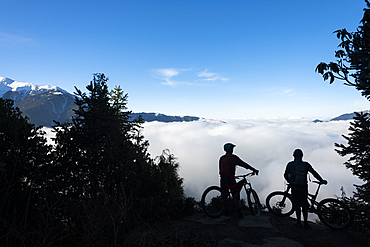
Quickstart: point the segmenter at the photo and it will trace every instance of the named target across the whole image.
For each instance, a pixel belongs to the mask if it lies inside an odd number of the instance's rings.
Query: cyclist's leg
[[[226,193],[229,193],[229,191],[227,187],[227,184],[228,180],[227,182],[228,177],[221,175],[220,180],[220,186],[222,190]],[[229,215],[229,205],[227,202],[226,207],[225,211],[224,214],[225,215]],[[224,196],[225,200],[227,199],[227,196]]]
[[[307,200],[308,196],[308,189],[304,190],[306,191],[302,191],[302,211],[304,222],[304,228],[309,228],[308,221],[308,216],[309,204]]]
[[[304,187],[303,189],[294,187],[292,189],[292,199],[294,208],[296,212],[297,223],[296,221],[297,226],[301,226],[301,208],[303,209],[303,213],[304,217],[307,216],[306,213],[304,205],[307,203],[307,192],[306,194]],[[307,208],[307,215],[308,213],[308,206]]]
[[[222,190],[226,193],[228,192],[227,183],[227,177],[226,177],[222,175],[221,174],[220,181],[220,186]]]
[[[234,186],[231,190],[235,203],[236,209],[237,207],[238,217],[242,218],[243,216],[242,212],[241,211],[240,191],[240,188],[236,187],[238,186],[235,180],[230,178],[226,181],[228,182],[228,186]]]
[[[230,178],[228,177],[226,181],[227,181],[227,185],[230,189],[230,191],[234,199],[237,199],[238,198],[238,194],[236,186],[236,182],[235,179]]]

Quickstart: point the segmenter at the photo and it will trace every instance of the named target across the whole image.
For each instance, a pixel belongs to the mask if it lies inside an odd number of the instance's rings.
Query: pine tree
[[[157,164],[157,171],[161,189],[158,191],[162,191],[160,196],[166,201],[177,200],[184,198],[184,193],[182,185],[183,183],[183,179],[179,177],[178,172],[180,166],[178,162],[176,157],[167,149],[163,150],[162,154],[156,158]]]
[[[361,92],[363,96],[370,100],[370,10],[370,2],[365,0],[367,6],[364,10],[364,14],[361,23],[356,32],[349,32],[345,29],[335,31],[337,38],[341,41],[339,45],[340,49],[335,52],[336,62],[326,63],[322,62],[316,67],[316,71],[323,75],[324,80],[330,79],[330,83],[333,83],[336,79],[344,81],[344,85],[352,86]],[[363,186],[356,186],[358,191],[357,195],[359,199],[369,202],[368,196],[369,186],[368,181],[369,171],[367,165],[370,161],[370,156],[366,154],[370,153],[370,147],[368,144],[369,135],[367,130],[369,122],[367,114],[356,113],[355,121],[348,130],[352,131],[349,137],[344,137],[348,142],[348,146],[336,144],[342,150],[336,150],[341,156],[352,155],[350,159],[345,164],[347,168],[352,170],[353,174],[366,182]]]
[[[17,244],[12,241],[21,241],[24,243],[30,243],[30,238],[35,237],[35,232],[38,228],[38,208],[45,195],[43,188],[47,182],[44,175],[48,168],[51,147],[46,144],[46,140],[40,126],[36,128],[33,124],[28,122],[28,118],[23,116],[19,109],[15,107],[12,100],[5,100],[0,98],[0,219],[1,223],[0,232],[0,245],[6,244]]]
[[[100,245],[105,244],[100,236],[115,232],[123,233],[125,229],[131,229],[142,222],[152,219],[153,214],[160,218],[165,215],[166,207],[170,208],[174,205],[171,200],[183,200],[183,194],[182,181],[177,174],[179,166],[174,156],[165,152],[157,165],[151,158],[148,152],[149,143],[142,134],[143,125],[143,118],[131,119],[131,111],[126,110],[128,96],[119,86],[108,92],[107,79],[104,74],[94,74],[93,79],[87,87],[88,93],[84,93],[76,88],[76,102],[77,107],[70,123],[57,123],[54,127],[56,144],[53,153],[52,170],[55,177],[50,179],[55,186],[51,187],[54,191],[62,222],[66,222],[68,228],[76,239],[80,239],[86,245]]]
[[[353,197],[349,198],[345,196],[344,189],[342,195],[342,199],[353,209],[355,217],[355,223],[352,228],[357,231],[370,235],[370,207],[369,209],[370,201],[370,117],[368,113],[355,113],[354,121],[350,123],[349,132],[348,136],[342,135],[347,141],[348,145],[340,144],[336,143],[335,146],[337,147],[336,151],[342,156],[349,156],[350,158],[344,163],[347,168],[351,170],[354,175],[361,179],[364,183],[360,185],[354,185],[357,191],[355,192]]]
[[[62,186],[64,194],[73,195],[74,198],[88,198],[96,196],[99,193],[106,193],[117,196],[122,193],[125,178],[135,159],[133,156],[133,145],[130,139],[130,131],[132,127],[128,120],[128,114],[120,112],[123,106],[111,107],[107,83],[108,79],[104,74],[95,74],[90,84],[86,87],[89,92],[89,95],[76,88],[77,97],[75,102],[78,108],[75,113],[70,124],[58,124],[53,128],[56,132],[56,147],[55,154],[58,166],[61,169],[59,182]]]
[[[353,174],[363,181],[365,182],[361,185],[355,185],[357,190],[354,195],[360,202],[370,203],[370,117],[368,113],[356,113],[356,116],[354,117],[354,121],[350,123],[349,131],[350,131],[348,136],[343,135],[349,145],[340,144],[336,143],[335,145],[338,149],[335,150],[342,156],[350,156],[350,158],[344,163],[347,169],[351,170]]]
[[[364,14],[361,23],[356,32],[349,32],[345,29],[338,30],[334,32],[341,41],[339,45],[340,49],[335,52],[336,62],[326,63],[322,62],[316,67],[316,71],[323,75],[324,81],[329,79],[332,84],[336,79],[344,81],[345,85],[354,87],[370,101],[370,8],[370,4],[369,0],[365,0],[367,6],[364,10]],[[369,223],[370,215],[369,207],[370,199],[370,141],[370,123],[369,114],[365,113],[355,113],[354,122],[351,123],[349,136],[343,136],[349,145],[335,144],[337,152],[342,156],[350,156],[349,160],[344,163],[347,168],[351,170],[354,175],[365,182],[361,185],[355,185],[357,190],[354,194],[354,198],[348,198],[344,197],[344,200],[350,203],[355,210],[357,221],[354,227],[358,230],[370,235],[370,227]]]

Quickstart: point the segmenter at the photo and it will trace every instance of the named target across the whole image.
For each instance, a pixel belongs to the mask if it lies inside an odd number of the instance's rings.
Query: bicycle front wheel
[[[251,213],[252,214],[257,216],[261,214],[261,204],[258,195],[256,191],[252,189],[250,189],[247,194],[248,205]]]
[[[266,199],[266,205],[270,212],[278,216],[290,216],[294,211],[293,203],[292,200],[291,195],[285,192],[281,191],[276,191],[269,194]]]
[[[217,186],[211,186],[204,191],[201,200],[201,205],[204,213],[208,216],[212,218],[217,218],[221,216],[224,212],[226,208],[227,202],[227,194],[225,194],[221,188]]]
[[[331,228],[334,229],[340,230],[348,228],[351,225],[353,221],[353,217],[348,206],[344,203],[336,199],[331,198],[327,198],[327,199],[322,200],[319,204],[317,208],[317,213],[322,223]]]

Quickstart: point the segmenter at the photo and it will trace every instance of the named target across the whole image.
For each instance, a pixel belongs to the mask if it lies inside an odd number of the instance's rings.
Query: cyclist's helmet
[[[295,157],[302,158],[303,157],[303,153],[301,149],[296,149],[293,154],[293,157],[297,158]]]
[[[226,143],[224,146],[224,151],[226,151],[230,150],[230,149],[235,147],[237,145],[235,145],[231,143]]]

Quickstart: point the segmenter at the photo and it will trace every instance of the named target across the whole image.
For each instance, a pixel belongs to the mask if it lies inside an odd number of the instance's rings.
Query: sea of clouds
[[[219,157],[224,154],[223,143],[230,142],[236,144],[234,151],[240,158],[259,170],[260,174],[250,179],[254,188],[258,193],[263,204],[267,195],[272,191],[285,189],[286,185],[283,176],[286,164],[293,159],[292,154],[296,148],[302,149],[304,153],[303,159],[309,162],[320,175],[328,181],[328,185],[321,187],[318,200],[328,197],[341,196],[340,189],[343,185],[346,195],[351,196],[355,188],[352,184],[362,184],[362,181],[352,175],[351,171],[345,168],[343,164],[349,157],[341,157],[336,153],[334,143],[340,143],[347,144],[342,134],[348,135],[349,121],[338,121],[314,123],[310,120],[298,118],[282,119],[275,118],[273,119],[249,119],[227,120],[223,122],[182,122],[174,123],[148,122],[144,124],[143,134],[150,143],[149,152],[154,157],[161,154],[162,150],[169,149],[172,154],[177,157],[180,167],[179,174],[184,180],[185,194],[199,200],[204,190],[209,186],[219,184],[218,163]],[[316,184],[310,183],[308,188],[311,193],[315,192]],[[239,167],[236,174],[246,174],[245,168]],[[317,180],[311,175],[311,180]]]
[[[340,189],[343,185],[346,195],[351,196],[355,190],[354,184],[362,184],[362,181],[352,175],[351,171],[345,168],[343,164],[349,157],[341,157],[336,153],[334,143],[340,143],[347,144],[341,134],[348,135],[349,121],[336,121],[315,123],[310,120],[299,118],[282,119],[276,118],[269,119],[248,119],[226,120],[222,122],[206,122],[202,121],[165,123],[161,122],[146,122],[143,126],[143,135],[150,143],[149,152],[153,158],[161,154],[164,149],[168,149],[177,158],[180,165],[179,175],[184,179],[185,194],[199,201],[204,190],[210,186],[219,184],[218,163],[219,157],[224,154],[223,147],[224,143],[229,142],[236,144],[234,151],[240,158],[259,170],[259,175],[250,178],[254,189],[258,192],[261,201],[264,205],[266,196],[271,192],[277,190],[284,190],[286,185],[283,175],[287,163],[293,159],[292,154],[296,148],[302,149],[304,153],[303,159],[309,162],[320,175],[328,181],[328,185],[321,187],[318,200],[328,197],[341,196]],[[315,192],[316,184],[310,183],[308,188],[311,193]],[[241,167],[237,167],[237,174],[245,174],[246,170]],[[46,129],[48,136],[52,135],[51,129]],[[312,175],[310,180],[316,180]]]

